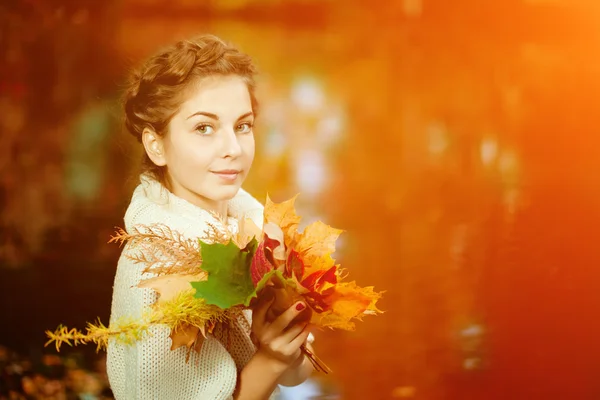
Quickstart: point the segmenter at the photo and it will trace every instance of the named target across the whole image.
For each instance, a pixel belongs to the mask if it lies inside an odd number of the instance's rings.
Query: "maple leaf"
[[[265,227],[269,226],[270,235],[265,234],[265,240],[278,236],[274,225],[279,226],[284,234],[285,252],[287,256],[283,270],[283,277],[272,271],[265,274],[259,286],[266,280],[272,283],[276,277],[283,288],[278,289],[282,299],[280,306],[290,305],[289,299],[301,299],[306,302],[314,312],[311,321],[318,326],[351,330],[355,328],[354,320],[360,320],[364,315],[381,313],[375,305],[382,293],[375,293],[372,287],[361,288],[354,282],[341,282],[346,276],[332,258],[337,240],[343,231],[331,227],[320,221],[315,222],[307,226],[301,234],[297,230],[300,219],[296,214],[294,205],[295,198],[279,204],[273,203],[268,197],[265,207]]]
[[[195,325],[187,323],[182,323],[172,329],[169,337],[170,337],[172,341],[171,350],[175,350],[181,347],[185,347],[189,350],[186,355],[186,362],[188,362],[192,350],[200,353],[203,344],[207,336],[207,332],[212,333],[215,327],[215,321],[208,321],[205,326],[199,327]]]
[[[380,299],[382,294],[374,291],[373,286],[360,288],[353,280],[352,282],[342,282],[337,284],[333,293],[325,298],[329,310],[319,315],[313,315],[313,323],[323,327],[351,330],[355,329],[354,319],[359,320],[365,315],[382,313],[376,306],[376,302]]]
[[[273,256],[274,260],[282,261],[286,261],[285,242],[284,233],[281,228],[273,223],[269,222],[264,225],[264,239]]]
[[[283,231],[285,240],[285,245],[292,248],[296,237],[298,226],[302,218],[296,214],[294,205],[297,195],[290,199],[281,203],[273,203],[267,194],[264,210],[264,224],[272,223],[276,225]]]
[[[256,283],[253,291],[249,294],[244,303],[245,306],[256,305],[257,301],[260,302],[261,300],[267,292],[266,288],[272,285],[272,281],[274,276],[278,276],[284,279],[283,274],[279,270],[273,269],[263,274],[261,279]]]
[[[286,276],[295,278],[296,279],[302,279],[304,275],[304,268],[305,270],[304,264],[299,254],[295,250],[291,250],[287,261],[285,270]]]
[[[295,280],[286,278],[281,271],[273,270],[266,274],[257,285],[253,296],[263,298],[270,294],[274,297],[273,301],[267,313],[267,320],[272,321],[278,316],[298,301],[305,301],[303,294],[307,292],[297,285]],[[302,319],[309,320],[312,312],[308,307],[297,319],[298,321]]]
[[[253,284],[257,285],[267,273],[275,269],[275,267],[272,263],[267,256],[265,248],[266,245],[265,242],[261,242],[256,251],[251,263],[250,270],[251,279]]]
[[[268,237],[278,239],[276,226],[282,231],[287,255],[292,251],[297,252],[300,256],[307,273],[322,270],[329,270],[335,263],[331,255],[335,250],[335,244],[339,236],[343,231],[329,226],[320,221],[315,222],[307,226],[301,234],[297,231],[301,218],[296,213],[294,205],[297,196],[281,203],[275,203],[267,196],[264,212],[264,230]],[[276,249],[275,257],[285,259],[281,254],[280,250]],[[299,275],[297,279],[303,279]]]
[[[172,341],[171,350],[175,350],[181,347],[187,347],[189,350],[193,346],[198,350],[200,349],[205,336],[199,335],[200,331],[198,327],[188,324],[181,324],[181,325],[172,329],[169,337],[170,337]]]
[[[195,297],[204,299],[207,304],[212,304],[224,309],[237,305],[244,304],[255,289],[250,272],[251,263],[257,248],[257,239],[252,239],[245,248],[241,250],[231,239],[227,244],[217,243],[210,244],[200,241],[201,255],[203,260],[202,268],[208,275],[205,281],[191,283],[196,290]]]
[[[250,242],[254,238],[259,239],[262,235],[262,230],[249,218],[240,218],[238,225],[238,231],[233,237],[235,244],[240,248],[245,248]]]
[[[301,284],[308,289],[317,293],[321,293],[325,290],[335,286],[337,282],[337,267],[333,266],[327,270],[319,270],[312,273],[302,280]]]
[[[331,255],[335,250],[335,244],[339,236],[343,231],[329,226],[320,221],[317,221],[307,226],[301,234],[299,234],[294,250],[301,254],[304,263],[308,273],[318,270],[329,270],[335,263]]]
[[[183,274],[163,275],[143,280],[137,286],[140,288],[150,288],[156,291],[160,295],[156,304],[162,304],[167,303],[173,300],[183,292],[192,291],[191,282],[204,280],[208,277],[204,271],[200,274]],[[169,337],[172,341],[171,350],[175,350],[185,346],[189,351],[193,350],[199,352],[206,337],[206,330],[204,326],[199,327],[188,322],[183,321],[172,327]],[[190,353],[188,352],[186,357],[186,361],[189,359]],[[208,322],[211,326],[215,324],[209,320]]]

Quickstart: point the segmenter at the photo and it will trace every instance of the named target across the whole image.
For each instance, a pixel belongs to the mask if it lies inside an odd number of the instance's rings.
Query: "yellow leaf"
[[[264,210],[264,223],[272,223],[280,227],[284,234],[286,242],[285,244],[289,247],[296,236],[298,226],[302,218],[296,214],[294,205],[297,195],[292,198],[281,203],[273,203],[268,195],[267,197]]]
[[[321,327],[335,329],[340,329],[344,330],[351,331],[355,330],[355,323],[354,323],[339,315],[329,312],[320,314],[314,313],[312,315],[311,324]]]
[[[359,312],[362,313],[367,310],[374,311],[378,313],[382,312],[376,308],[376,302],[382,297],[382,293],[374,291],[374,286],[360,287],[353,281],[350,282],[339,283],[336,289],[336,294],[333,296],[339,296],[339,300],[346,301],[354,301],[356,305],[360,304],[364,308]]]
[[[320,221],[315,222],[307,226],[301,234],[297,231],[300,219],[294,208],[295,197],[278,205],[267,198],[265,209],[265,231],[269,229],[275,232],[274,226],[280,227],[283,234],[286,247],[286,254],[295,256],[292,265],[287,265],[286,287],[285,300],[303,298],[314,310],[310,321],[317,326],[349,330],[355,329],[354,320],[360,320],[363,316],[381,313],[376,307],[376,303],[381,297],[381,293],[374,292],[373,287],[360,288],[355,282],[341,282],[347,276],[336,264],[332,256],[335,251],[335,244],[342,231],[331,227]],[[280,312],[293,303],[286,301],[278,307]],[[268,236],[276,236],[274,232]]]
[[[163,275],[156,277],[143,280],[137,285],[140,288],[150,288],[156,291],[159,295],[158,303],[160,303],[172,300],[175,296],[186,290],[191,290],[193,289],[189,282],[194,282],[206,280],[207,274],[203,272],[202,274],[186,275],[179,274],[167,275]]]
[[[306,254],[301,254],[302,260],[305,264],[305,272],[304,276],[307,276],[315,272],[320,271],[326,271],[335,265],[335,260],[329,254],[324,256],[318,257],[309,252]]]
[[[339,236],[343,231],[329,226],[320,221],[308,225],[299,236],[295,248],[301,255],[307,269],[311,272],[318,269],[327,269],[333,265],[333,260],[330,255],[335,251],[335,244]]]
[[[249,218],[242,218],[239,220],[238,231],[233,237],[234,243],[241,249],[245,248],[252,239],[255,238],[259,241],[262,237],[262,230]]]
[[[264,228],[264,233],[271,239],[278,241],[281,244],[274,249],[273,250],[273,257],[278,260],[286,261],[285,242],[284,234],[279,226],[273,223],[269,222],[270,223],[265,223]]]

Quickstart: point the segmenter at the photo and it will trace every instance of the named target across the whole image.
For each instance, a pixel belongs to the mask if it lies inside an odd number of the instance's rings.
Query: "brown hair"
[[[255,95],[255,69],[250,57],[213,35],[203,35],[193,39],[181,41],[167,48],[149,59],[132,75],[124,96],[125,125],[128,131],[141,142],[143,129],[149,128],[163,137],[167,132],[169,123],[185,99],[184,94],[192,84],[205,77],[216,75],[236,75],[242,77],[247,84],[254,114],[256,115],[258,106]],[[143,172],[148,172],[164,184],[166,184],[164,168],[156,166],[145,152],[142,165]]]

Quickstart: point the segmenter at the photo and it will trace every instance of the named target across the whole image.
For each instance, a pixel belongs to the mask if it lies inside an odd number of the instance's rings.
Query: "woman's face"
[[[174,194],[192,203],[207,209],[222,212],[225,203],[236,195],[246,177],[253,162],[255,147],[253,132],[254,117],[249,93],[246,83],[239,76],[216,76],[203,79],[190,88],[187,98],[169,124],[167,134],[159,140],[161,157],[157,164],[166,166],[169,183]]]

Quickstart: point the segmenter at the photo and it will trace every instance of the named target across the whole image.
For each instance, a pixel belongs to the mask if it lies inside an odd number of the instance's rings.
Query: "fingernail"
[[[299,311],[300,311],[304,310],[306,306],[302,303],[298,303],[296,306],[296,310]]]

